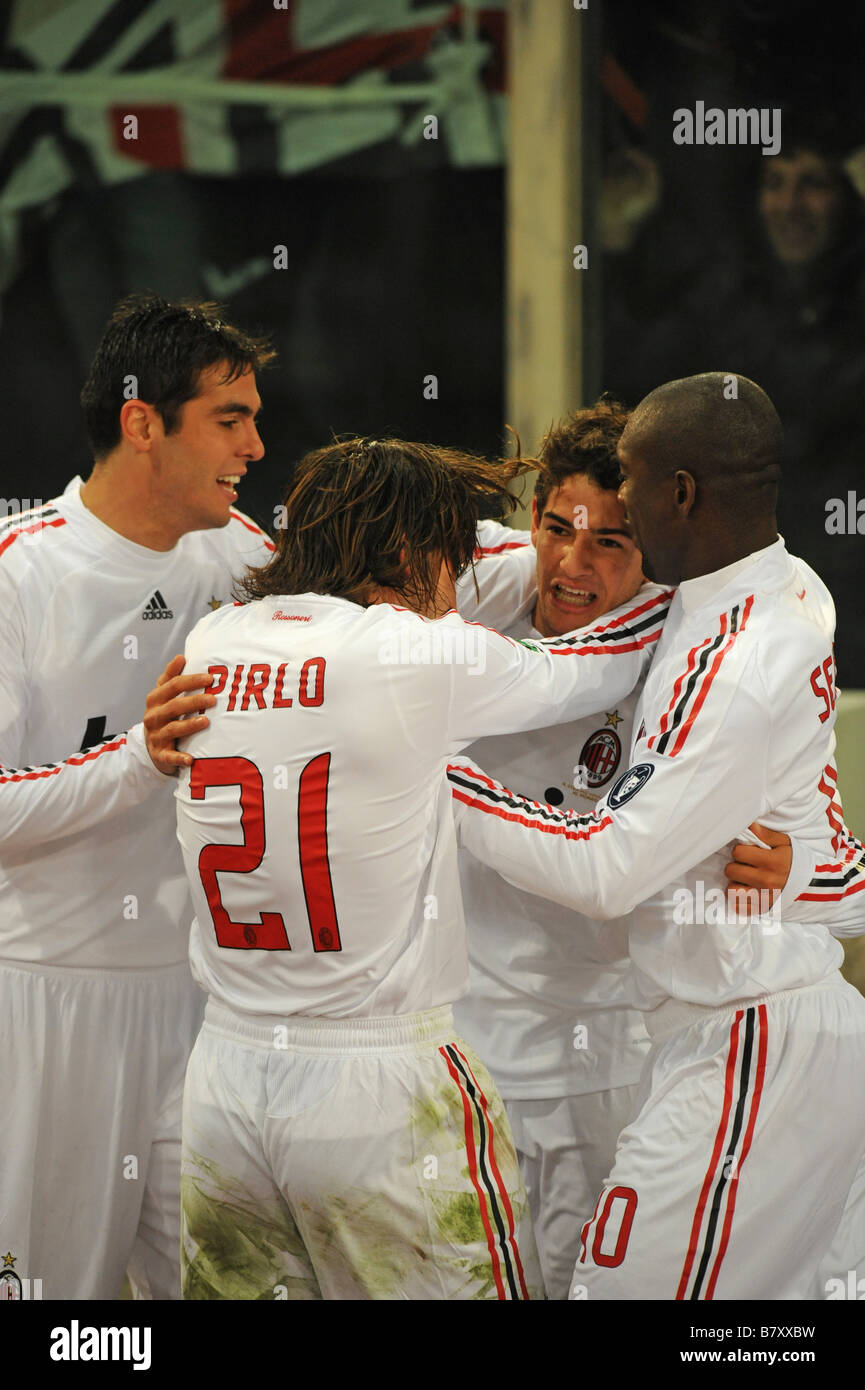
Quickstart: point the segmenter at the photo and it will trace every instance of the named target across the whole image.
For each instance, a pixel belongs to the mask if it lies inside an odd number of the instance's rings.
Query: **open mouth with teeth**
[[[241,480],[241,475],[225,475],[217,479],[217,483],[227,496],[234,502],[237,498],[236,488]]]
[[[551,587],[551,595],[555,602],[570,609],[577,610],[589,607],[597,600],[597,593],[565,585],[561,583],[554,583]]]

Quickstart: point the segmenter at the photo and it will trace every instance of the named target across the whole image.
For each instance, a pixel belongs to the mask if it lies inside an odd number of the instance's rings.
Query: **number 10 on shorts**
[[[630,1187],[617,1186],[603,1190],[591,1221],[583,1227],[580,1263],[586,1263],[588,1241],[591,1234],[591,1260],[595,1265],[610,1268],[618,1267],[624,1259],[638,1201],[636,1192]]]

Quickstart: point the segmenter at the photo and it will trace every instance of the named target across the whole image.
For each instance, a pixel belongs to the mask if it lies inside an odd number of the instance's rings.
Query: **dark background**
[[[268,132],[249,108],[236,113],[244,172],[229,180],[163,167],[121,185],[101,186],[85,153],[67,139],[76,174],[67,190],[22,214],[20,262],[1,299],[0,388],[4,443],[0,490],[8,499],[48,499],[91,465],[78,404],[79,385],[113,302],[133,288],[220,299],[241,325],[273,333],[280,364],[262,379],[264,458],[243,484],[240,505],[267,526],[297,457],[335,432],[405,435],[495,453],[505,447],[504,352],[504,169],[452,167],[445,142],[383,142],[294,178],[278,175],[268,163]],[[789,545],[820,570],[837,598],[840,684],[865,687],[865,626],[861,623],[862,536],[826,537],[825,500],[862,486],[865,433],[865,310],[865,255],[853,259],[819,330],[765,315],[744,271],[757,240],[754,197],[764,158],[750,147],[681,147],[672,143],[673,110],[695,105],[784,107],[784,129],[813,125],[848,152],[865,143],[865,19],[862,8],[773,0],[604,0],[601,43],[637,94],[630,101],[600,72],[593,98],[602,108],[602,148],[595,166],[596,191],[623,151],[636,149],[652,158],[660,174],[661,199],[627,252],[606,256],[601,272],[604,349],[601,382],[631,404],[664,379],[699,370],[730,370],[753,376],[776,400],[790,441],[780,520]],[[44,120],[63,130],[61,109],[24,113],[0,155],[0,193],[14,171],[14,152]],[[506,84],[501,14],[484,14],[480,27],[491,52],[483,79],[492,93]],[[425,75],[422,63],[414,59],[394,64],[389,77],[409,82]],[[288,247],[289,270],[273,269],[273,246]],[[438,400],[424,400],[423,378],[438,377]],[[158,46],[129,66],[167,61]],[[25,61],[7,46],[0,63],[13,70]]]
[[[279,363],[260,378],[265,459],[251,468],[238,505],[268,526],[293,464],[305,451],[344,431],[456,443],[482,451],[500,448],[503,434],[503,180],[501,170],[438,170],[395,178],[319,177],[225,180],[156,176],[119,189],[72,190],[32,233],[27,264],[4,297],[0,349],[0,405],[5,423],[4,491],[10,496],[50,498],[77,472],[89,473],[90,456],[78,400],[81,381],[113,303],[128,290],[150,288],[169,295],[220,298],[235,322],[272,333]],[[130,257],[129,222],[153,222],[146,256]],[[273,269],[275,245],[287,246],[289,269]],[[423,378],[438,377],[438,400],[424,399]],[[154,236],[165,243],[155,255]]]

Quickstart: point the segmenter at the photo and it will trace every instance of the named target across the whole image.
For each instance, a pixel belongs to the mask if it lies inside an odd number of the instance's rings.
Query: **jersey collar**
[[[152,549],[131,540],[104,523],[85,505],[80,495],[83,481],[79,474],[69,482],[62,495],[62,502],[75,517],[79,525],[89,528],[93,535],[99,537],[100,550],[127,558],[156,570],[163,569],[167,563],[177,555],[184,537],[180,537],[173,547],[166,551]]]
[[[730,587],[750,587],[758,580],[755,571],[760,568],[759,587],[763,591],[774,588],[787,578],[787,554],[783,537],[779,537],[776,541],[721,569],[681,582],[677,591],[684,613],[691,613],[715,599],[718,594]]]

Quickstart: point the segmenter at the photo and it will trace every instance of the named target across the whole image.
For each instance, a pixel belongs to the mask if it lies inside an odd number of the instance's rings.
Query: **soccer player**
[[[504,486],[513,472],[449,450],[395,441],[348,440],[314,452],[299,463],[275,557],[245,582],[249,604],[222,610],[200,621],[186,644],[187,663],[214,676],[211,724],[187,742],[195,761],[178,783],[178,830],[197,914],[191,942],[192,972],[209,994],[205,1023],[190,1062],[184,1106],[184,1296],[191,1298],[523,1298],[542,1289],[522,1182],[501,1103],[485,1067],[454,1031],[450,1005],[467,988],[467,966],[449,786],[444,775],[449,752],[480,736],[571,720],[627,695],[646,666],[666,605],[630,623],[584,629],[577,644],[556,638],[533,649],[460,619],[454,611],[454,580],[472,559],[480,501],[510,500]]]
[[[95,461],[87,482],[75,477],[61,497],[0,526],[0,787],[4,827],[0,847],[0,1002],[7,1032],[0,1088],[3,1134],[0,1164],[0,1239],[18,1277],[40,1279],[45,1299],[116,1298],[128,1265],[141,1296],[179,1297],[179,1125],[183,1071],[200,1020],[201,996],[191,979],[186,956],[191,913],[169,795],[175,785],[148,759],[141,725],[131,728],[157,675],[200,615],[230,599],[233,579],[274,549],[258,527],[234,508],[239,480],[263,452],[255,421],[260,404],[254,373],[274,356],[265,343],[218,319],[214,306],[174,304],[143,294],[118,305],[97,352],[81,396]],[[181,693],[192,683],[177,675],[162,688],[170,699],[162,722],[203,704]]]
[[[635,715],[630,764],[592,813],[562,812],[521,798],[461,760],[450,771],[463,843],[510,882],[603,920],[632,912],[629,943],[637,1004],[644,1009],[652,1043],[633,1117],[620,1136],[613,1165],[583,1236],[572,1296],[595,1298],[793,1298],[805,1295],[839,1225],[865,1140],[865,1102],[860,1083],[865,1057],[865,1001],[838,973],[842,950],[820,923],[820,899],[850,897],[864,885],[855,845],[846,847],[832,764],[835,693],[831,643],[835,610],[820,579],[786,552],[774,522],[782,428],[769,399],[751,381],[713,373],[669,383],[650,394],[631,416],[618,446],[627,518],[651,579],[679,586]],[[738,825],[756,816],[841,865],[807,888],[807,855],[799,855],[772,915],[762,921],[732,920],[709,896]]]
[[[529,1200],[548,1297],[567,1299],[578,1251],[579,1231],[612,1164],[616,1141],[630,1114],[649,1041],[641,1013],[628,1000],[627,920],[596,923],[568,908],[514,888],[495,871],[462,848],[460,867],[470,966],[470,992],[453,1010],[457,1028],[484,1058],[506,1104]],[[621,473],[615,449],[629,414],[619,403],[604,399],[551,428],[543,442],[533,503],[531,544],[520,546],[518,534],[484,523],[476,586],[462,579],[457,588],[458,609],[467,617],[478,616],[516,640],[558,636],[605,616],[631,623],[669,602],[671,592],[644,580],[640,557],[617,496]],[[570,724],[482,739],[467,751],[489,776],[541,802],[592,807],[625,766],[641,684],[623,700]]]
[[[468,936],[471,991],[453,1010],[457,1027],[484,1057],[506,1105],[527,1190],[548,1297],[567,1298],[579,1245],[579,1231],[612,1164],[617,1137],[629,1117],[649,1040],[641,1013],[628,996],[627,918],[614,922],[576,921],[573,910],[510,887],[496,872],[461,849],[460,869]],[[671,595],[643,579],[641,561],[617,497],[620,475],[616,447],[629,412],[608,398],[575,413],[548,432],[541,447],[541,468],[533,498],[531,536],[482,522],[476,586],[461,579],[457,587],[458,608],[466,617],[478,617],[517,639],[563,634],[579,618],[629,616]],[[542,802],[594,805],[622,768],[622,753],[628,751],[640,686],[613,710],[604,710],[572,725],[482,740],[467,751],[494,778]],[[749,846],[751,865],[766,864],[765,851]]]

